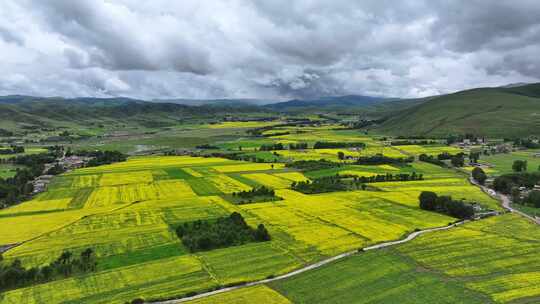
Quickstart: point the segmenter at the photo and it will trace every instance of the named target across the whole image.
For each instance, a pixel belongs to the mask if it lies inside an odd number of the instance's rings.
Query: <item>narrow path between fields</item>
[[[236,286],[228,287],[213,291],[203,293],[193,296],[170,300],[165,301],[151,302],[155,304],[168,304],[181,303],[185,302],[231,291],[239,289],[268,283],[289,278],[311,270],[316,269],[333,262],[365,251],[375,250],[397,245],[408,242],[423,234],[436,231],[447,230],[468,222],[468,220],[464,221],[461,221],[447,226],[439,227],[416,231],[409,234],[403,239],[392,241],[382,243],[363,248],[359,250],[350,251],[333,257],[328,258],[318,262],[277,277],[260,280],[242,284]]]

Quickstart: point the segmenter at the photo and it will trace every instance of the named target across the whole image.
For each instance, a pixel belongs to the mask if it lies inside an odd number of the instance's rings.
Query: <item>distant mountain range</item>
[[[399,100],[396,98],[390,98],[355,95],[346,95],[344,96],[332,96],[309,99],[295,99],[288,101],[264,105],[268,108],[277,111],[294,111],[314,109],[323,110],[343,108],[353,108],[374,106],[386,102]]]
[[[535,84],[514,84],[501,87],[472,89],[450,94],[413,99],[388,98],[356,95],[337,96],[306,99],[297,99],[281,102],[259,99],[220,99],[206,100],[184,99],[170,99],[146,101],[122,97],[114,98],[71,98],[52,97],[48,98],[16,95],[0,97],[0,128],[16,129],[19,124],[32,124],[41,126],[97,123],[121,121],[146,126],[172,125],[190,117],[211,117],[216,114],[287,112],[305,113],[309,112],[364,113],[383,119],[383,123],[376,127],[379,132],[402,135],[442,136],[459,133],[471,133],[479,135],[506,137],[533,135],[540,135],[540,83]]]

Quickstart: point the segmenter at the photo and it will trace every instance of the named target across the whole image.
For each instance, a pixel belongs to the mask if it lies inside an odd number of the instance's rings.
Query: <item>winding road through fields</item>
[[[157,302],[151,302],[155,304],[170,304],[187,302],[193,300],[202,298],[235,290],[242,288],[264,284],[289,278],[311,270],[316,269],[333,262],[347,257],[367,251],[375,250],[397,245],[408,242],[423,234],[436,231],[447,230],[465,223],[469,221],[459,221],[451,225],[415,231],[409,234],[405,238],[398,240],[385,242],[357,250],[351,251],[335,256],[323,260],[277,277],[260,280],[242,284],[240,285],[224,288],[213,291],[203,293],[189,297]]]
[[[540,225],[540,218],[536,218],[525,213],[519,210],[515,209],[511,206],[511,199],[506,195],[498,192],[494,194],[490,190],[489,188],[476,182],[471,176],[469,179],[471,183],[481,188],[483,192],[484,192],[490,196],[501,201],[502,205],[502,207],[510,212],[512,212],[524,217],[539,225]]]

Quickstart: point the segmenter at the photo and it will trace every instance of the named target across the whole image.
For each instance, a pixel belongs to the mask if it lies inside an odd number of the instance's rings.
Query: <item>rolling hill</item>
[[[470,133],[482,136],[501,137],[512,137],[534,135],[540,135],[540,83],[507,88],[503,87],[497,88],[481,88],[463,91],[451,94],[432,97],[427,98],[423,101],[392,115],[378,128],[378,132],[402,135],[418,135],[441,136],[459,133]]]
[[[75,98],[71,99],[55,97],[47,98],[24,96],[5,96],[0,98],[0,128],[15,130],[24,125],[30,125],[42,127],[89,125],[100,123],[118,122],[149,127],[172,125],[182,120],[196,117],[200,118],[211,117],[219,113],[223,114],[261,111],[256,106],[248,106],[240,107],[224,105],[213,105],[191,106],[172,103],[158,103],[126,98]]]
[[[356,109],[374,106],[391,101],[398,100],[395,98],[390,98],[376,97],[357,95],[348,95],[344,96],[331,96],[309,99],[294,99],[288,101],[264,105],[267,108],[275,111],[292,112],[311,110],[338,110],[355,108]]]

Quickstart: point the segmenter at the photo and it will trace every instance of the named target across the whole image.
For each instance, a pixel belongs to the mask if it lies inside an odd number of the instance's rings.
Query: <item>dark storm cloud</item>
[[[123,95],[142,98],[213,98],[236,97],[288,98],[346,94],[365,94],[410,97],[444,93],[477,86],[501,85],[513,82],[531,82],[540,80],[540,70],[537,58],[540,51],[540,2],[531,0],[509,1],[472,0],[468,1],[393,1],[387,0],[345,1],[292,1],[288,0],[260,1],[231,0],[225,1],[194,1],[70,0],[5,0],[0,3],[0,47],[4,51],[0,63],[0,94],[22,94],[78,96],[82,95],[105,96]]]

